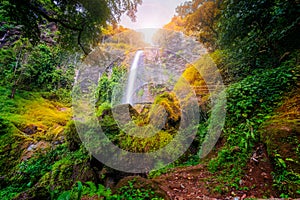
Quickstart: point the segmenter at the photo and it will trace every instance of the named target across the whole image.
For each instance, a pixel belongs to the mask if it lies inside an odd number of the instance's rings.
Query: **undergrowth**
[[[209,162],[209,170],[217,175],[218,185],[222,188],[226,188],[225,185],[239,189],[239,182],[243,174],[243,172],[252,152],[254,146],[260,139],[258,132],[259,126],[265,121],[271,117],[273,110],[281,105],[283,96],[294,88],[296,87],[299,71],[299,67],[294,67],[297,64],[296,59],[293,59],[281,64],[279,67],[262,71],[258,70],[251,75],[236,83],[232,84],[226,89],[227,95],[227,116],[225,126],[223,130],[226,140],[225,144],[218,153],[217,157],[213,159]],[[227,191],[219,191],[223,193]]]
[[[111,200],[124,200],[122,199],[131,200],[145,200],[143,199],[150,200],[163,200],[163,198],[156,196],[155,192],[151,189],[137,188],[134,185],[135,180],[131,180],[133,181],[128,181],[128,184],[123,186],[120,188],[113,194],[112,190],[108,188],[106,188],[101,184],[96,185],[95,183],[89,181],[84,183],[78,181],[76,185],[70,190],[65,191],[63,192],[58,196],[57,200],[79,200],[84,197],[93,198],[97,198]]]
[[[71,116],[70,108],[59,102],[53,100],[51,101],[43,98],[41,93],[18,90],[15,95],[14,99],[10,99],[10,89],[4,87],[0,87],[0,111],[1,115],[0,120],[0,154],[0,175],[2,179],[0,186],[0,196],[4,199],[11,199],[20,193],[34,186],[45,173],[49,172],[52,168],[52,164],[61,158],[64,154],[65,148],[59,146],[51,150],[50,144],[56,141],[60,142],[63,138],[64,127]],[[35,150],[28,148],[39,143],[45,145],[45,149]],[[31,156],[31,151],[34,151]]]

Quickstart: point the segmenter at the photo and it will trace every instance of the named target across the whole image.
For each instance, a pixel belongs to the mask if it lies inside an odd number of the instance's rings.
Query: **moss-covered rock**
[[[31,200],[48,199],[50,195],[51,196],[48,189],[44,187],[34,187],[22,192],[14,197],[13,200]]]
[[[147,137],[143,138],[131,136],[134,134],[137,134],[141,136],[144,135],[151,134],[149,133],[153,131],[142,130],[138,127],[134,128],[136,129],[131,129],[129,133],[130,134],[123,133],[119,134],[118,137],[118,144],[121,148],[131,152],[139,153],[152,152],[156,151],[164,147],[171,142],[173,138],[172,134],[166,131],[159,131],[154,135],[151,137]]]
[[[178,129],[180,122],[179,124],[181,117],[181,112],[179,102],[174,93],[170,92],[166,92],[156,97],[154,104],[156,104],[162,106],[165,110],[167,114],[167,120],[165,124],[165,130],[169,130],[173,128]],[[151,118],[152,115],[156,115],[159,114],[158,110],[156,109],[152,109],[149,114],[149,118]]]
[[[98,182],[98,175],[95,173],[90,164],[90,159],[88,153],[81,149],[68,155],[62,159],[54,163],[50,172],[46,173],[40,180],[38,184],[39,187],[43,187],[48,188],[51,192],[51,190],[55,190],[62,191],[70,189],[78,180],[83,182],[90,181]]]
[[[75,151],[79,149],[82,143],[77,132],[75,124],[73,120],[72,120],[68,122],[64,132],[66,142],[67,142],[68,147],[70,151]]]
[[[24,143],[28,145],[29,141],[23,141],[23,138],[18,137],[14,132],[11,132],[4,135],[0,136],[0,142],[1,140],[0,147],[0,177],[4,177],[9,176],[14,169],[16,165],[20,162],[19,158],[20,158],[24,149]]]

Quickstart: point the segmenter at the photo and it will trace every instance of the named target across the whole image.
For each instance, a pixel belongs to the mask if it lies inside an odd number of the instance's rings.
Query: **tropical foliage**
[[[99,0],[93,0],[83,1],[79,0],[73,1],[67,1],[63,0],[57,1],[46,1],[42,0],[26,1],[16,1],[8,0],[1,3],[2,16],[5,20],[5,23],[7,28],[6,32],[15,26],[21,26],[20,30],[25,37],[31,39],[33,43],[38,43],[42,34],[41,25],[47,25],[51,22],[55,23],[50,29],[58,30],[58,40],[62,43],[64,47],[74,47],[74,44],[79,45],[84,52],[88,53],[89,44],[97,44],[99,41],[102,27],[106,26],[107,22],[115,23],[119,20],[121,15],[126,12],[130,17],[134,19],[137,8],[137,5],[141,3],[141,0],[132,0],[128,1],[118,0],[109,1]]]
[[[154,44],[163,47],[173,47],[177,51],[170,57],[182,55],[182,47],[176,43],[183,34],[171,31],[181,31],[202,43],[219,70],[211,72],[203,67],[206,60],[201,59],[187,66],[182,76],[193,88],[202,88],[196,92],[201,118],[195,127],[184,127],[182,131],[196,130],[196,135],[189,149],[174,162],[159,170],[143,174],[133,177],[105,166],[87,152],[74,124],[82,122],[79,116],[72,116],[70,93],[72,89],[78,61],[84,60],[89,52],[100,42],[104,42],[103,48],[110,50],[116,48],[126,55],[140,47],[147,46],[140,33],[117,25],[122,14],[127,14],[134,20],[138,5],[143,2],[139,0],[72,0],[2,0],[0,4],[0,195],[2,199],[160,199],[173,195],[162,190],[167,186],[158,186],[160,181],[165,178],[167,183],[176,182],[176,186],[170,186],[172,192],[196,188],[200,180],[196,180],[197,184],[190,186],[179,183],[178,178],[191,181],[190,172],[196,174],[196,178],[210,174],[204,179],[209,194],[223,199],[259,191],[259,197],[268,198],[272,196],[300,198],[300,174],[299,85],[300,63],[300,5],[298,0],[188,0],[177,7],[176,14],[163,30],[154,35]],[[102,129],[111,142],[128,152],[139,153],[152,152],[167,146],[177,135],[182,120],[180,103],[174,92],[160,88],[155,93],[154,103],[161,106],[141,105],[135,106],[127,105],[133,122],[120,127],[113,114],[114,90],[121,88],[128,66],[117,60],[102,73],[95,90],[96,101],[95,114]],[[199,71],[211,76],[216,73],[220,73],[226,86],[222,94],[226,94],[226,120],[219,140],[207,159],[200,159],[202,143],[206,140],[209,132],[211,116],[214,112],[211,103],[216,103],[215,107],[222,107],[216,102],[211,102],[210,95],[206,82]],[[243,186],[251,170],[257,169],[261,171],[264,164],[269,166],[269,174],[257,173],[262,182],[258,183],[253,179]],[[146,135],[155,130],[150,121],[159,119],[163,115],[166,123],[151,137],[145,138],[135,137],[135,134]],[[180,151],[182,147],[180,143],[167,149],[170,157]],[[190,167],[188,172],[184,171],[186,166],[199,165],[202,169]],[[176,170],[174,177],[161,175]]]

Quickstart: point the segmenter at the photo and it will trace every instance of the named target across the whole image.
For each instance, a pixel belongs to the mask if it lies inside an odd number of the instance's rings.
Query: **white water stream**
[[[128,81],[126,89],[125,98],[123,99],[125,99],[123,103],[128,104],[132,104],[132,97],[134,92],[134,88],[137,74],[138,64],[139,66],[139,61],[142,55],[143,55],[143,51],[142,50],[138,50],[135,55],[133,62],[130,69]]]

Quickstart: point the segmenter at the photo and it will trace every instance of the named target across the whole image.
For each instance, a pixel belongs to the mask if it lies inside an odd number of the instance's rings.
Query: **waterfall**
[[[132,103],[132,98],[134,91],[134,85],[136,80],[137,72],[138,67],[140,58],[143,53],[143,51],[142,50],[138,50],[135,55],[133,62],[130,69],[128,80],[127,86],[126,88],[125,99],[123,103],[133,104]]]

